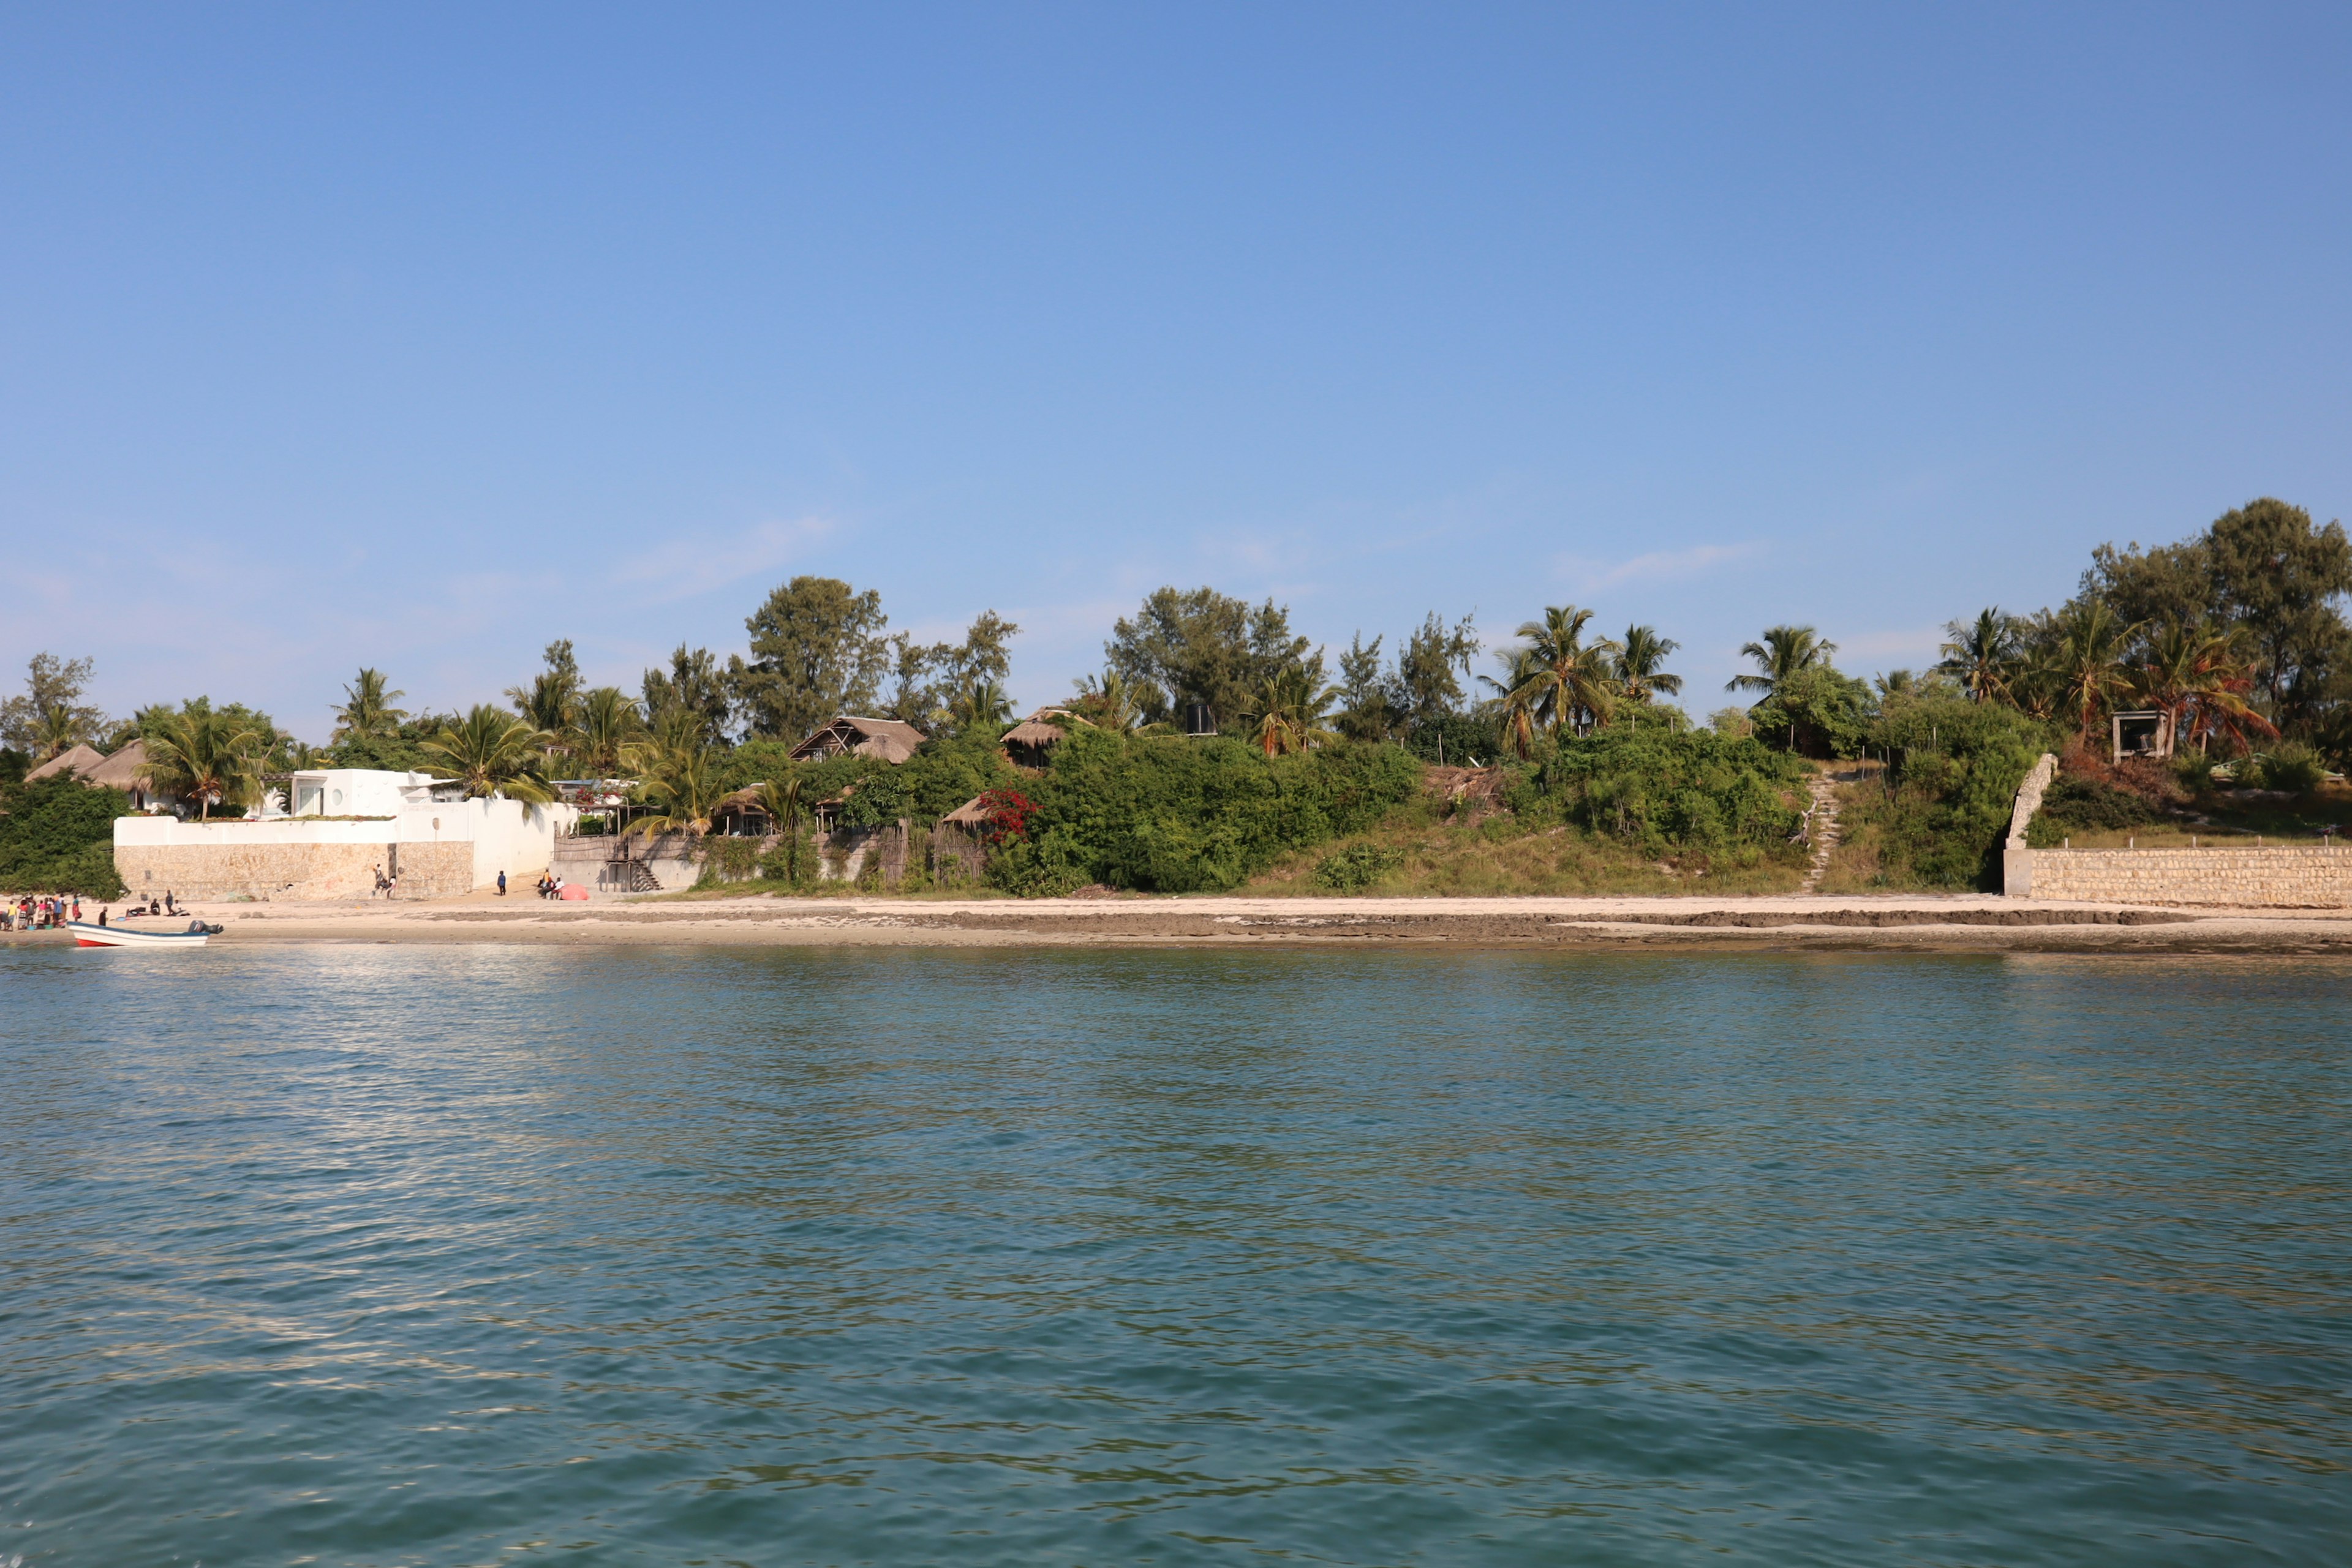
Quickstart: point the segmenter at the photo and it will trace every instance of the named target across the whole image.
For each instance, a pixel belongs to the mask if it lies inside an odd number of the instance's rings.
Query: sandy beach
[[[226,928],[215,943],[321,942],[978,946],[1440,943],[1474,946],[2141,953],[2352,954],[2352,910],[2179,909],[2011,900],[1996,896],[1537,898],[1455,899],[1151,897],[958,901],[877,898],[642,899],[565,904],[481,894],[444,902],[196,905],[193,911]]]

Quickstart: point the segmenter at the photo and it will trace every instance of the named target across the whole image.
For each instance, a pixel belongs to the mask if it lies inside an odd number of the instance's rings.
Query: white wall
[[[294,817],[199,823],[165,816],[131,816],[116,819],[113,837],[116,846],[168,847],[211,845],[382,845],[387,843],[470,843],[473,847],[474,887],[493,885],[500,869],[512,880],[531,880],[548,869],[555,838],[576,824],[578,809],[568,805],[530,805],[509,800],[475,799],[401,805],[396,812],[373,820],[342,821]]]

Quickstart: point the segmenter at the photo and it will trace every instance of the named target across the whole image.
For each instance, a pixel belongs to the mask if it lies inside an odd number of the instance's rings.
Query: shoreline
[[[2352,955],[2352,910],[2186,908],[2007,899],[1999,895],[1501,897],[1256,899],[1212,895],[957,901],[881,898],[619,900],[559,906],[525,895],[390,904],[194,904],[188,912],[226,927],[214,943],[478,942],[580,945],[838,946],[1427,946],[1661,950]],[[62,941],[62,933],[37,932],[16,939]]]

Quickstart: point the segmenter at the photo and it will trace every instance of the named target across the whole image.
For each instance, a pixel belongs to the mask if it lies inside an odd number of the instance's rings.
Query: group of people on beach
[[[28,931],[62,929],[85,919],[79,895],[68,893],[49,896],[25,895],[0,905],[0,931]],[[178,916],[186,911],[177,905],[174,894],[168,890],[159,901],[151,893],[142,901],[132,903],[122,911],[125,917]],[[103,907],[98,911],[97,923],[101,926],[109,925],[110,912]]]
[[[81,919],[81,907],[78,895],[61,894],[51,896],[23,896],[0,908],[0,929],[12,931],[58,929]]]
[[[535,885],[539,896],[545,900],[559,899],[566,884],[564,879],[551,872],[542,875]]]

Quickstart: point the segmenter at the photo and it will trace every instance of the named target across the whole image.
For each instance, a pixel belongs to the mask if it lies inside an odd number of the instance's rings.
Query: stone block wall
[[[363,899],[373,895],[376,867],[396,868],[401,900],[454,897],[467,893],[473,886],[473,845],[462,842],[353,844],[225,843],[193,845],[118,845],[115,851],[118,873],[134,895],[171,891],[183,900],[215,900],[237,898],[298,900]]]
[[[2148,904],[2315,908],[2352,907],[2352,850],[2314,846],[2150,849],[2010,849],[2005,856],[2008,894],[2042,899]]]

